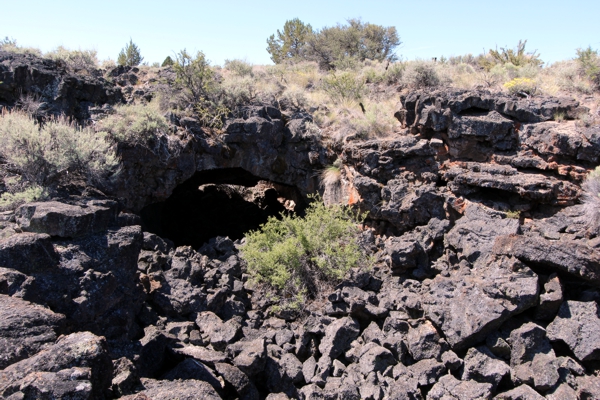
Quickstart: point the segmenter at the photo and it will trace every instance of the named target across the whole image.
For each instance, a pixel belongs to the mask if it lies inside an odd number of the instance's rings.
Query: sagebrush
[[[13,111],[0,114],[0,155],[11,171],[19,176],[21,181],[20,190],[32,189],[26,195],[31,197],[40,191],[34,187],[46,189],[55,187],[60,179],[67,175],[75,177],[79,176],[85,179],[91,184],[103,184],[109,176],[117,172],[119,162],[112,143],[105,132],[77,126],[64,118],[53,118],[40,125],[34,118],[22,111]]]
[[[246,242],[242,249],[242,256],[248,266],[248,272],[255,281],[266,286],[271,293],[271,298],[278,300],[277,309],[300,310],[309,298],[315,298],[320,292],[322,287],[336,284],[342,280],[351,269],[367,265],[366,259],[358,241],[360,233],[356,216],[347,208],[337,205],[326,206],[320,199],[315,199],[307,209],[304,217],[284,215],[279,219],[272,217],[258,230],[247,233]]]

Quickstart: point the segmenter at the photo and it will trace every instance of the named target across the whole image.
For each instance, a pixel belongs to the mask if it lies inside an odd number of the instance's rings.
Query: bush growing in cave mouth
[[[338,205],[326,206],[320,198],[313,197],[313,202],[309,205],[303,218],[295,216],[283,215],[280,220],[272,217],[258,230],[249,232],[246,236],[246,242],[242,248],[242,257],[247,264],[248,272],[257,284],[264,284],[273,300],[279,304],[273,307],[273,311],[300,311],[304,306],[308,298],[315,298],[323,288],[337,284],[354,268],[367,268],[368,261],[359,243],[360,230],[357,223],[364,217],[355,215],[346,207]]]

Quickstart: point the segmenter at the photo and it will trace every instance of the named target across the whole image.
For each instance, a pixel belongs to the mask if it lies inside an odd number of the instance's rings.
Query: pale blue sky
[[[144,1],[26,0],[1,0],[0,37],[14,37],[20,45],[37,47],[46,52],[60,45],[70,48],[95,48],[101,60],[109,57],[114,59],[131,37],[148,62],[162,62],[164,58],[184,48],[203,51],[212,64],[222,64],[225,59],[244,59],[255,64],[271,64],[266,48],[266,38],[283,27],[286,20],[297,17],[316,28],[343,23],[349,18],[360,18],[364,21],[386,26],[395,26],[403,43],[395,52],[404,59],[427,58],[472,53],[477,55],[485,49],[508,46],[514,48],[520,39],[528,39],[527,50],[537,50],[544,61],[551,62],[575,57],[575,48],[591,46],[600,50],[600,0],[585,0],[555,1],[550,0],[452,1],[427,0],[367,1],[308,0],[292,2],[259,0],[249,1],[226,0],[198,1],[173,0],[169,1],[148,0]]]

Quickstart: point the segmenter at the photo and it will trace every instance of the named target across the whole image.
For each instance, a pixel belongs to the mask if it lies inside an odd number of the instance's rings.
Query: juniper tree
[[[312,28],[310,24],[305,24],[297,18],[286,21],[284,25],[283,32],[277,30],[277,35],[272,35],[267,39],[268,46],[267,50],[271,56],[271,60],[277,64],[289,59],[300,58],[304,47],[309,37],[312,33]]]
[[[139,47],[133,42],[131,38],[130,41],[121,51],[118,56],[117,60],[117,64],[123,66],[136,66],[140,64],[143,60]]]

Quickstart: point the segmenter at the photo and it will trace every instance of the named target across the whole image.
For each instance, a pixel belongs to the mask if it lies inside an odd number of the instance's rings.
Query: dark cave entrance
[[[173,241],[176,246],[189,245],[196,249],[211,238],[218,236],[227,236],[233,240],[240,239],[250,230],[256,229],[271,216],[277,216],[281,213],[293,211],[300,214],[305,207],[304,200],[296,187],[263,180],[240,168],[231,168],[197,172],[194,176],[178,186],[167,200],[146,206],[141,212],[143,229]]]

